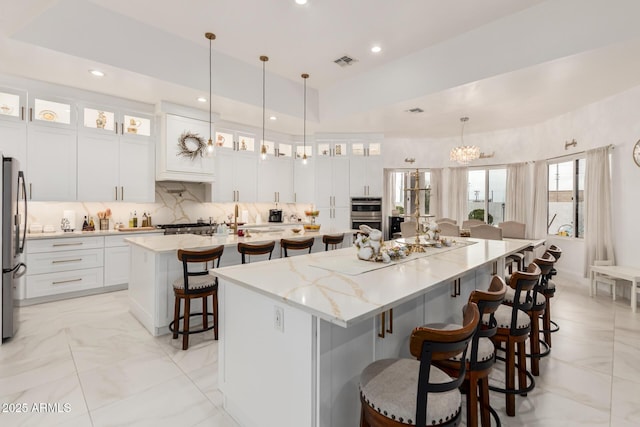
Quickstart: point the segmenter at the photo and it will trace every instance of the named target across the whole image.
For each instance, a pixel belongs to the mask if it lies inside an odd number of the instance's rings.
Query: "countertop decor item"
[[[190,131],[186,131],[178,138],[178,144],[179,152],[176,154],[179,156],[185,157],[193,160],[200,156],[202,157],[204,151],[207,146],[205,139],[198,134]]]

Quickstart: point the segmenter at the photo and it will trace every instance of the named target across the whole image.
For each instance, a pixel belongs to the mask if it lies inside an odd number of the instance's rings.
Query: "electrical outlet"
[[[275,329],[281,332],[284,332],[284,312],[283,308],[278,306],[274,306],[274,329]]]

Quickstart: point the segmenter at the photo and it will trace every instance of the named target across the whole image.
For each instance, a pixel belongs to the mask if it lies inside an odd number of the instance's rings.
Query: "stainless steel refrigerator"
[[[20,168],[18,160],[14,158],[2,157],[2,205],[1,209],[2,265],[2,340],[12,338],[16,332],[18,324],[17,317],[17,311],[14,307],[14,301],[18,279],[26,273],[26,266],[23,261],[26,238],[26,220],[27,212],[26,189],[24,175]]]

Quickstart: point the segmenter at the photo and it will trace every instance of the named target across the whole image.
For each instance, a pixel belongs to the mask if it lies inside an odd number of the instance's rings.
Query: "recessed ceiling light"
[[[103,72],[99,70],[93,69],[88,71],[94,76],[99,77],[103,77],[105,75],[104,72]]]
[[[422,113],[425,111],[421,108],[419,107],[415,107],[404,111],[406,112],[415,114],[418,113]]]
[[[269,117],[269,119],[273,121],[277,120],[277,117],[272,115],[272,116]]]
[[[296,3],[300,5],[303,5],[307,3],[307,0],[295,0]]]
[[[372,47],[371,48],[371,52],[373,53],[377,53],[381,52],[381,47],[377,45]]]
[[[198,101],[202,103],[203,103],[207,102],[207,98],[203,97],[198,97],[197,100]]]

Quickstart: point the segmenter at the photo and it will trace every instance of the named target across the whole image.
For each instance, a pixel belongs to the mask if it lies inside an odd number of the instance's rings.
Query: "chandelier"
[[[460,120],[462,124],[461,135],[461,146],[455,147],[451,150],[450,155],[450,161],[456,161],[461,164],[466,165],[480,157],[480,151],[479,147],[472,145],[464,145],[464,141],[463,137],[464,131],[464,125],[470,119],[467,117],[461,117]]]

